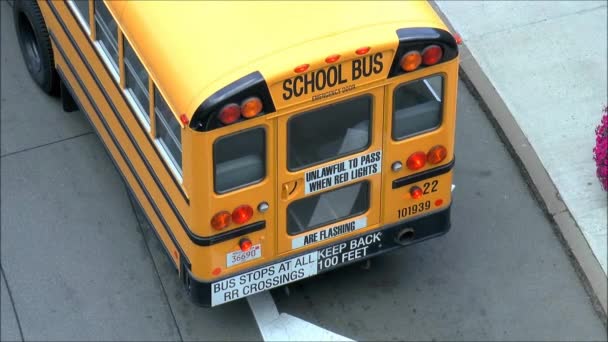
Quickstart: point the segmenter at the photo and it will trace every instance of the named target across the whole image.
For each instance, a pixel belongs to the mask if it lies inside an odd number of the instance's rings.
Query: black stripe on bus
[[[451,162],[433,169],[432,169],[412,175],[397,179],[392,182],[392,188],[395,189],[411,184],[421,181],[425,179],[435,177],[449,172],[454,166],[455,162],[455,158],[453,158]]]
[[[162,157],[147,131],[139,119],[136,120],[136,121],[154,150],[157,156],[163,165],[166,171],[170,176],[176,187],[182,196],[185,202],[189,205],[190,201],[177,179],[167,164],[167,161]],[[56,9],[52,0],[46,0],[57,19],[57,20],[74,46],[77,46],[71,34],[67,29]],[[100,60],[102,59],[97,48],[96,48],[91,40],[89,35],[76,19],[77,23],[76,26],[78,26],[82,33],[86,38],[92,49]],[[113,81],[112,82],[116,87],[122,99],[130,110],[132,115],[135,116],[135,110],[130,102],[126,98],[123,91],[117,83]],[[102,60],[101,64],[109,75],[112,73],[106,64]],[[66,3],[64,3],[74,18],[76,17],[71,7]],[[76,49],[78,53],[82,56],[78,48]],[[87,60],[83,58],[83,60]]]
[[[265,221],[256,222],[215,236],[205,237],[194,234],[189,228],[171,201],[152,169],[147,160],[143,157],[143,153],[139,148],[130,132],[127,130],[126,125],[101,83],[80,51],[74,46],[77,46],[72,38],[70,40],[82,61],[94,79],[98,87],[104,95],[106,100],[112,109],[114,114],[124,130],[146,166],[153,179],[163,195],[168,204],[172,209],[182,227],[193,243],[200,246],[208,246],[232,239],[237,237],[243,235],[265,228]],[[71,67],[66,57],[65,52],[59,43],[54,32],[50,32],[52,38],[56,46],[70,67]],[[83,86],[83,91],[89,96],[87,90]],[[73,74],[78,78],[78,76],[73,70]],[[107,129],[109,134],[112,134],[108,127]],[[67,32],[66,37],[71,38]],[[122,149],[118,144],[117,148]],[[66,27],[62,25],[64,31]]]
[[[57,47],[71,72],[74,77],[93,108],[97,117],[102,123],[112,141],[124,160],[129,169],[141,188],[144,194],[154,210],[168,235],[180,253],[182,259],[191,269],[190,262],[161,214],[155,202],[153,202],[149,193],[142,183],[141,179],[136,174],[130,160],[124,151],[119,145],[114,135],[109,131],[107,123],[101,114],[99,109],[89,94],[85,89],[82,81],[74,70],[72,65],[65,57],[64,51],[57,43],[54,33],[51,30],[50,35]],[[97,127],[90,118],[88,113],[77,96],[60,66],[57,66],[56,69],[59,75],[62,80],[62,84],[68,91],[81,111],[82,111],[102,142],[102,145],[106,151],[115,167],[121,175],[125,183],[131,188],[124,173],[120,167],[104,141]],[[146,211],[142,210],[148,220],[152,225],[152,221]],[[141,208],[143,208],[139,199],[137,196],[133,196]],[[161,243],[165,251],[170,256],[171,256],[165,244]],[[155,228],[153,227],[154,234],[162,241]],[[173,258],[169,258],[173,261]]]

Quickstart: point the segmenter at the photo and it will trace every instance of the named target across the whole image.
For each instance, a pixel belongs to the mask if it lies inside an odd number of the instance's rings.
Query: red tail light
[[[437,145],[433,147],[432,147],[427,154],[427,159],[429,163],[433,164],[437,164],[441,162],[445,159],[447,155],[447,151],[445,147],[441,145]]]
[[[437,45],[430,45],[425,48],[422,53],[422,63],[425,65],[433,65],[437,63],[441,60],[443,53],[441,48]]]
[[[423,152],[419,151],[414,153],[408,158],[406,163],[407,167],[411,170],[416,170],[420,169],[424,167],[426,163],[426,154]]]
[[[423,190],[419,187],[417,186],[413,186],[410,190],[410,194],[413,199],[418,199],[422,197],[423,195]]]
[[[230,104],[225,105],[220,111],[218,118],[222,123],[227,125],[235,122],[239,119],[241,115],[241,111],[240,106],[234,103],[230,103]]]
[[[227,211],[221,211],[214,215],[211,220],[211,225],[213,229],[217,230],[221,230],[225,228],[230,224],[231,220],[231,214]]]
[[[247,238],[242,238],[239,242],[239,246],[242,251],[245,252],[251,249],[252,245],[252,242]]]
[[[236,208],[235,208],[232,214],[232,219],[235,223],[240,224],[246,223],[246,222],[250,220],[253,214],[253,210],[251,206],[247,205],[242,205]]]

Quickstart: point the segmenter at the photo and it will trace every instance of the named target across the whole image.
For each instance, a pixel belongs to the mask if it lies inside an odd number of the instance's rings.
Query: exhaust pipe
[[[401,245],[406,245],[408,244],[414,239],[415,235],[415,230],[412,228],[403,228],[396,236],[396,242]]]

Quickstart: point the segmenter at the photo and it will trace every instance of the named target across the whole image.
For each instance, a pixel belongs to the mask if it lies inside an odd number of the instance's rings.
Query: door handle
[[[282,199],[285,200],[289,198],[294,193],[297,188],[298,184],[297,180],[285,183],[282,185],[281,194]]]

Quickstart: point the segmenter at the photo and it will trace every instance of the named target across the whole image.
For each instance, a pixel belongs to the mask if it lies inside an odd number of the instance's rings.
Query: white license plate
[[[243,263],[252,260],[256,259],[261,257],[261,244],[252,245],[251,249],[245,252],[241,251],[235,251],[227,254],[227,267],[229,267]]]

